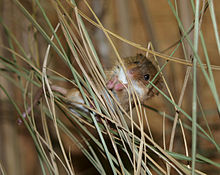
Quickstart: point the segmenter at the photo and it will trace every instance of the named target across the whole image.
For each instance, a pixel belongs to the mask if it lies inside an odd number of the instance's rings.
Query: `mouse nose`
[[[118,77],[117,76],[113,76],[107,83],[106,85],[109,90],[112,90],[113,89],[115,85],[118,80]]]
[[[122,81],[118,79],[118,76],[113,76],[107,83],[106,85],[109,90],[121,91],[122,90],[126,88],[127,86],[128,88],[128,84],[126,82],[122,82]]]
[[[114,88],[115,89],[113,90],[120,91],[128,87],[128,84],[124,84],[120,82],[119,82],[115,84]]]

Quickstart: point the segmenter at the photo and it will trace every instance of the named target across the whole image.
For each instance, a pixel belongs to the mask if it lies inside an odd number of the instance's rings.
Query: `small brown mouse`
[[[116,63],[112,70],[107,72],[107,75],[109,78],[106,84],[106,87],[113,92],[116,98],[125,110],[129,112],[129,96],[128,92],[131,92],[131,88],[128,84],[127,78],[130,79],[137,94],[139,98],[141,103],[144,103],[145,101],[158,94],[157,90],[151,86],[147,87],[149,81],[153,79],[157,73],[158,70],[152,61],[151,61],[142,54],[137,54],[136,56],[128,57],[122,59],[123,63],[125,67],[125,71],[119,63]],[[77,103],[85,103],[78,89],[74,88],[67,90],[60,87],[56,87],[52,89],[57,91],[64,95],[72,105],[85,111],[88,111],[83,106]],[[162,88],[162,79],[160,75],[158,75],[153,82],[158,88]],[[134,103],[135,102],[131,101],[132,108],[134,107]],[[100,94],[102,94],[102,90],[100,90]]]
[[[143,103],[155,95],[158,95],[158,91],[150,85],[148,89],[147,86],[150,80],[152,80],[155,76],[157,74],[158,70],[152,61],[148,59],[148,58],[141,54],[137,54],[136,56],[128,57],[122,59],[123,63],[125,67],[125,73],[121,65],[119,64],[115,64],[117,65],[113,67],[113,71],[111,76],[107,83],[107,88],[111,90],[115,93],[117,98],[126,111],[130,110],[129,109],[129,104],[128,91],[130,91],[132,87],[130,87],[126,90],[128,86],[128,82],[126,76],[130,79],[137,94],[139,98],[141,103]],[[160,75],[158,75],[153,82],[160,90],[162,87],[162,79]],[[134,107],[134,103],[132,101],[132,107]]]
[[[106,72],[108,79],[106,85],[107,89],[111,90],[118,101],[124,109],[128,112],[130,108],[129,98],[129,94],[134,88],[142,104],[147,100],[156,95],[158,95],[158,91],[151,86],[147,87],[149,81],[154,78],[158,71],[158,70],[151,60],[141,54],[137,54],[136,56],[122,58],[123,65],[124,63],[125,71],[120,63],[116,63],[111,70]],[[61,94],[66,98],[67,102],[70,106],[71,111],[75,113],[74,109],[82,110],[82,111],[86,112],[90,111],[82,104],[86,104],[85,103],[79,89],[75,87],[70,89],[68,89],[55,85],[51,85],[51,89]],[[160,75],[158,75],[153,82],[160,90],[162,87],[162,79]],[[43,91],[41,88],[36,94],[34,99],[34,106],[37,104],[42,95]],[[23,113],[23,117],[26,118],[26,114],[29,114],[32,108],[30,107]],[[99,89],[100,95],[105,96],[102,89]],[[128,82],[127,78],[129,78],[133,86],[132,88]],[[134,103],[131,97],[131,106],[133,109]],[[21,123],[21,119],[19,119],[19,123]],[[94,106],[91,104],[91,109]]]

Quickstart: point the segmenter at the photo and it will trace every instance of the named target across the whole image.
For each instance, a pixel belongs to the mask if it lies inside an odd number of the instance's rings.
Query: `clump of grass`
[[[1,84],[1,88],[13,105],[30,134],[37,150],[39,162],[43,174],[75,174],[71,154],[71,145],[74,144],[86,157],[99,174],[168,174],[172,173],[179,174],[205,174],[196,168],[196,164],[204,163],[219,168],[219,164],[206,157],[196,149],[198,139],[204,139],[210,144],[214,145],[215,149],[219,152],[220,148],[213,136],[207,121],[205,130],[197,120],[197,112],[198,106],[203,110],[200,104],[199,95],[197,91],[197,69],[201,69],[204,77],[208,84],[216,103],[216,108],[220,111],[219,99],[212,71],[220,69],[220,67],[212,65],[210,63],[201,29],[201,17],[205,8],[199,9],[199,0],[192,4],[194,11],[195,20],[190,29],[186,31],[173,4],[168,0],[169,5],[177,21],[183,36],[175,46],[170,55],[164,54],[154,51],[152,44],[148,48],[122,38],[104,27],[88,3],[84,0],[84,4],[95,20],[93,20],[80,10],[74,1],[68,1],[65,7],[59,0],[50,2],[57,14],[58,22],[54,28],[39,1],[35,1],[38,8],[42,14],[51,34],[50,36],[18,0],[13,1],[23,13],[30,23],[43,37],[47,43],[47,47],[41,66],[37,63],[42,62],[30,58],[8,28],[3,26],[12,44],[6,49],[13,55],[12,59],[1,56],[0,62],[4,67],[1,72],[11,72],[18,77],[16,82],[5,73],[4,78],[18,88],[23,96],[24,110],[18,107],[17,101],[13,99]],[[135,110],[128,113],[124,111],[111,92],[105,88],[106,76],[92,40],[85,25],[85,21],[90,23],[103,32],[106,37],[106,41],[110,44],[118,61],[122,63],[120,55],[112,39],[114,37],[140,50],[145,52],[157,62],[157,57],[166,60],[162,66],[158,66],[159,72],[163,78],[165,86],[163,90],[157,87],[150,81],[150,85],[157,89],[161,95],[175,110],[174,116],[170,115],[158,109],[140,105],[138,97],[133,93],[129,96],[136,102]],[[175,101],[166,79],[163,75],[164,70],[171,61],[188,67],[178,103]],[[80,111],[71,111],[63,96],[53,90],[53,84],[68,83],[78,88],[85,102],[84,106],[90,112],[84,113]],[[146,110],[151,110],[163,117],[163,147],[153,138]],[[192,115],[188,114],[181,105],[190,76],[192,75],[193,86],[192,93]],[[50,65],[53,60],[51,52],[55,52],[71,73],[73,79],[69,79],[57,71],[57,68]],[[178,124],[182,133],[185,154],[176,153],[173,151],[174,137],[177,131]],[[174,57],[176,50],[186,40],[191,49],[191,60]],[[169,150],[166,149],[166,130],[165,117],[173,122]],[[219,43],[218,33],[212,0],[209,5],[217,43]],[[199,36],[206,59],[206,64],[202,63],[198,50],[198,44]],[[57,34],[59,30],[65,39],[68,49],[64,48],[61,37]],[[193,27],[194,35],[193,42],[189,35]],[[146,131],[145,123],[147,123],[149,135]],[[206,114],[203,113],[204,120],[207,120]],[[98,92],[103,89],[103,95]],[[186,142],[192,141],[191,146]],[[187,117],[187,121],[180,118]],[[18,47],[18,52],[13,46]],[[67,137],[68,143],[64,142]],[[190,133],[189,137],[186,132]]]

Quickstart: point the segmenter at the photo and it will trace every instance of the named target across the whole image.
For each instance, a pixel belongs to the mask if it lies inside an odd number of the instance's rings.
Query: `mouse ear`
[[[140,60],[142,61],[140,62],[145,62],[149,63],[149,61],[152,65],[153,63],[153,65],[158,71],[158,62],[156,61],[155,60],[151,55],[151,57],[147,57],[141,53],[137,54],[136,57]]]

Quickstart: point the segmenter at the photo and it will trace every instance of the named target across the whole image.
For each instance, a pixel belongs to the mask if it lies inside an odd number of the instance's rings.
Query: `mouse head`
[[[122,60],[124,64],[126,70],[124,71],[122,67],[123,66],[117,65],[117,66],[114,71],[115,73],[107,83],[107,87],[112,90],[117,91],[121,91],[125,89],[128,85],[127,77],[130,79],[134,87],[140,98],[141,99],[145,100],[153,96],[158,93],[156,89],[151,86],[150,85],[147,89],[147,86],[152,79],[154,79],[155,75],[157,74],[158,70],[154,64],[142,54],[137,54],[136,56],[130,57],[125,58]],[[161,88],[162,86],[161,76],[159,75],[158,75],[153,82],[158,88]]]

